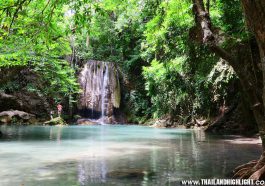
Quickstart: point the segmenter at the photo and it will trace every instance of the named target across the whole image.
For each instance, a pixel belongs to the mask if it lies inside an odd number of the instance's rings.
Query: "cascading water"
[[[81,112],[82,117],[97,120],[101,123],[110,123],[115,122],[113,113],[115,108],[119,108],[120,104],[120,90],[119,75],[115,63],[108,62],[94,61],[91,60],[86,63],[84,67],[79,76],[79,80],[81,87],[83,91],[80,97],[80,101],[78,105],[79,109]]]
[[[109,109],[108,108],[108,102],[109,104],[108,98],[108,94],[109,80],[108,69],[108,65],[106,65],[105,74],[104,72],[103,79],[103,84],[101,98],[102,96],[101,107],[101,119],[102,121],[100,122],[104,123],[105,117],[106,113],[107,114],[105,110]]]

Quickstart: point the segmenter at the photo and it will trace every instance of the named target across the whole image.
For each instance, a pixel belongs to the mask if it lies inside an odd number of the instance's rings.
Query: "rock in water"
[[[115,63],[109,62],[93,61],[91,60],[86,63],[79,76],[79,80],[81,87],[83,91],[80,97],[79,105],[79,109],[83,111],[81,115],[86,118],[97,119],[102,118],[103,122],[109,123],[109,121],[113,121],[113,116],[114,108],[119,108],[120,106],[121,95],[120,90],[119,74]],[[108,118],[112,118],[111,120]]]
[[[7,111],[4,111],[0,113],[0,123],[4,124],[13,123],[33,123],[31,122],[35,119],[35,115],[25,112],[17,110],[11,110]]]
[[[98,122],[90,120],[91,119],[86,119],[82,118],[84,119],[79,119],[77,120],[77,124],[82,125],[95,125],[100,124]]]
[[[66,123],[61,117],[58,117],[54,118],[48,121],[44,122],[45,125],[66,125]]]
[[[149,177],[154,176],[154,172],[151,172],[139,169],[126,169],[124,170],[120,170],[108,172],[106,175],[108,178],[125,179],[143,179],[145,177]]]

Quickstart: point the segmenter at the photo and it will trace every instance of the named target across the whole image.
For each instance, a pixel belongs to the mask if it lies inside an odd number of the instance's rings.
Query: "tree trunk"
[[[262,93],[263,103],[263,111],[265,108],[265,1],[263,0],[242,0],[242,4],[244,11],[248,27],[254,34],[259,47],[260,59],[260,66],[262,70],[263,78],[263,89]],[[263,117],[262,124],[262,130],[260,130],[260,135],[262,140],[263,146],[264,148],[265,138],[265,120]],[[264,117],[264,112],[263,115]]]
[[[195,17],[195,21],[197,26],[201,32],[202,42],[210,48],[214,53],[222,58],[228,62],[233,68],[239,78],[242,87],[247,97],[250,107],[253,111],[254,116],[259,129],[259,131],[262,141],[263,147],[265,150],[265,117],[263,113],[264,108],[262,102],[262,98],[259,94],[259,88],[257,80],[255,78],[255,67],[253,66],[253,62],[250,56],[245,55],[247,50],[240,46],[238,47],[239,49],[233,54],[218,46],[217,38],[213,31],[210,18],[209,13],[206,9],[203,0],[193,0],[193,10]],[[248,0],[249,4],[250,3],[255,1]],[[265,70],[265,64],[264,67]]]
[[[263,0],[242,0],[242,4],[244,11],[248,28],[254,33],[257,42],[259,47],[260,60],[259,63],[262,71],[263,77],[262,79],[263,85],[262,97],[263,101],[263,112],[261,123],[260,125],[262,125],[261,129],[259,129],[260,136],[262,140],[263,147],[264,149],[265,137],[265,121],[264,117],[265,103],[265,1]],[[255,163],[249,163],[241,166],[234,171],[235,175],[233,176],[236,178],[248,178],[256,180],[261,179],[265,179],[265,150],[259,160]]]
[[[193,0],[193,10],[197,27],[200,27],[202,38],[203,43],[209,46],[211,50],[222,58],[226,60],[234,69],[239,78],[244,91],[246,93],[250,107],[253,111],[259,130],[260,136],[262,141],[263,149],[265,149],[265,117],[264,113],[265,107],[265,0],[242,0],[242,3],[247,22],[249,28],[254,34],[259,47],[260,58],[259,58],[258,62],[261,68],[263,76],[261,86],[259,83],[259,79],[252,77],[257,77],[255,72],[255,68],[252,59],[238,52],[237,57],[226,51],[223,48],[219,47],[217,42],[216,37],[213,32],[211,26],[211,21],[208,10],[206,11],[203,0]],[[234,172],[234,178],[244,179],[248,178],[256,180],[265,178],[265,150],[264,152],[258,161],[252,161],[244,165],[237,167]],[[262,87],[262,95],[259,94],[260,86]]]

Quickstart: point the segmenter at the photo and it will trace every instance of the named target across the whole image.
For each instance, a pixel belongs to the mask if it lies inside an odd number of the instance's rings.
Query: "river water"
[[[235,137],[231,136],[219,136],[206,134],[202,131],[197,130],[177,129],[161,129],[139,126],[117,125],[97,125],[93,126],[22,126],[18,127],[12,126],[1,126],[0,129],[5,135],[0,141],[0,186],[70,186],[87,185],[91,186],[104,185],[159,185],[180,185],[180,180],[190,179],[213,178],[229,178],[233,169],[238,165],[254,159],[258,159],[261,152],[261,146],[257,144],[232,143]]]

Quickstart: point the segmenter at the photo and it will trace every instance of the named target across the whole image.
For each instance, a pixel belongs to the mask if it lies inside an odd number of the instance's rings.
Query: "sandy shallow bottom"
[[[260,138],[255,137],[251,138],[243,137],[237,137],[237,138],[230,140],[223,140],[229,142],[229,143],[238,144],[251,144],[258,145],[262,145],[262,142]]]

